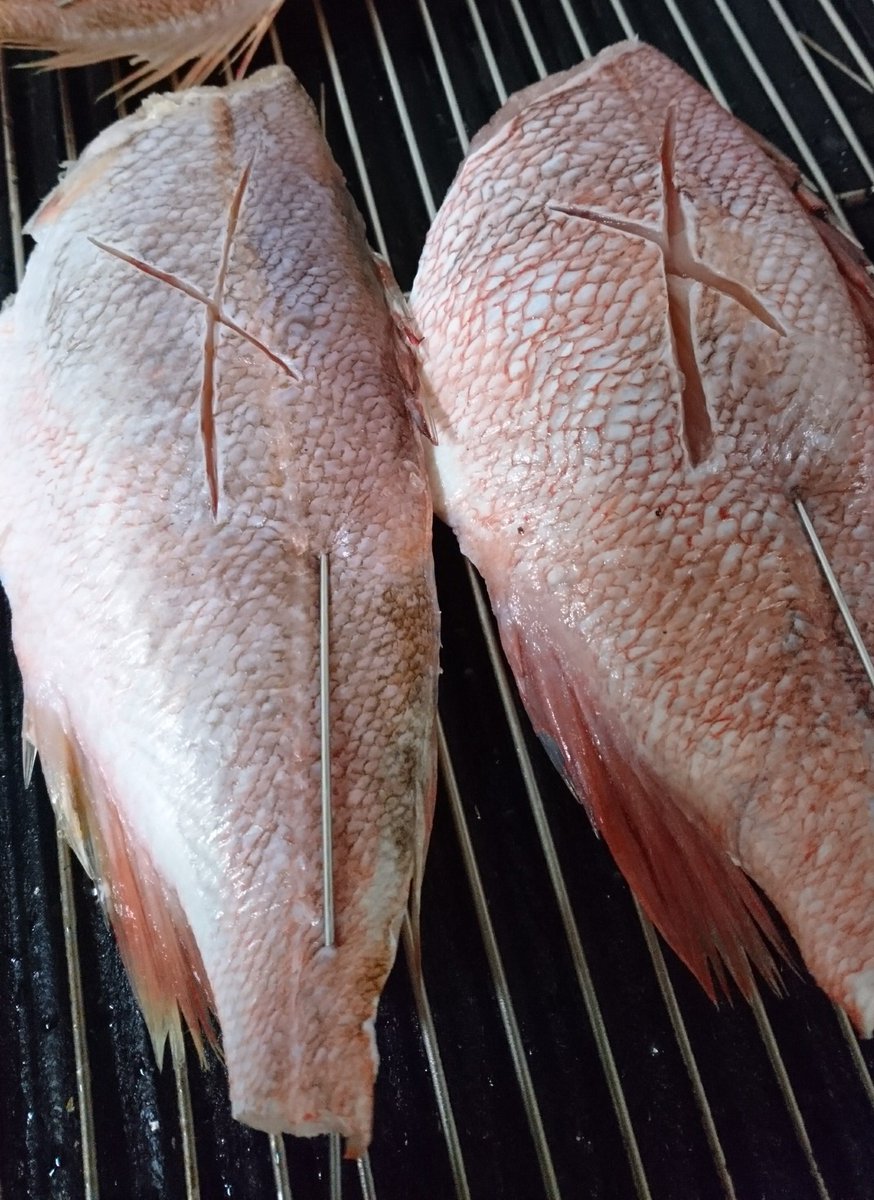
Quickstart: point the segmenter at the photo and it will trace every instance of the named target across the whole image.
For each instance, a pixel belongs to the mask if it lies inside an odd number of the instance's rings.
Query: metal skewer
[[[319,686],[320,732],[322,863],[323,871],[323,944],[327,949],[335,945],[334,895],[333,884],[333,843],[331,775],[330,688],[330,654],[329,645],[330,623],[330,592],[329,559],[327,552],[321,552],[319,558]],[[330,1133],[329,1138],[329,1183],[331,1200],[340,1200],[342,1192],[341,1179],[341,1145],[338,1133]]]
[[[874,665],[827,556],[804,505],[800,500],[796,499],[795,506],[802,524],[827,583],[832,593],[848,632],[862,664],[870,684],[874,689]]]
[[[330,667],[329,644],[329,557],[324,551],[320,556],[319,589],[319,671],[321,770],[321,805],[323,869],[323,912],[324,932],[323,939],[325,947],[334,947],[335,941],[333,875],[332,818],[330,728]]]

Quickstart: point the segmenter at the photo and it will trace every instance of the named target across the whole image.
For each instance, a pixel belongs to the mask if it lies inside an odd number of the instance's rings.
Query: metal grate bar
[[[874,182],[874,165],[864,149],[845,113],[812,57],[809,50],[790,21],[780,0],[768,0],[768,4],[780,23],[797,54],[804,64],[848,144],[866,173],[869,182]]]
[[[625,1147],[639,1200],[650,1200],[650,1189],[600,1005],[566,887],[551,831],[526,745],[519,716],[512,696],[502,655],[493,632],[487,604],[480,581],[470,563],[465,562],[483,636],[522,775],[572,959],[576,976],[596,1045]]]
[[[752,994],[749,1001],[772,1067],[778,1082],[797,1138],[800,1144],[820,1200],[830,1200],[830,1195],[817,1164],[802,1115],[770,1022],[763,1005],[758,988],[754,983]]]
[[[290,1181],[286,1151],[283,1136],[271,1133],[268,1137],[269,1150],[276,1193],[276,1200],[293,1200],[293,1196]]]
[[[471,892],[502,1019],[519,1086],[522,1093],[527,1117],[538,1160],[547,1200],[560,1200],[560,1192],[527,1061],[513,1003],[472,843],[456,778],[442,724],[438,721],[438,738],[440,767]]]
[[[459,106],[450,78],[445,58],[437,36],[426,0],[418,0],[418,6],[437,68],[442,87],[448,104],[457,136],[463,151],[467,149],[469,142]]]
[[[849,1053],[854,1063],[857,1073],[870,1105],[874,1109],[874,1082],[869,1071],[850,1021],[845,1012],[835,1004],[834,1011],[845,1038]]]
[[[370,222],[379,251],[387,261],[389,257],[387,244],[378,210],[374,198],[342,75],[340,71],[332,38],[325,17],[321,0],[312,0],[320,33],[346,132],[349,139]]]
[[[625,38],[631,38],[635,36],[635,31],[621,0],[611,0],[612,6],[621,25]]]
[[[740,48],[743,55],[782,121],[789,135],[799,151],[802,161],[824,197],[835,212],[837,220],[844,232],[850,232],[850,227],[841,209],[836,195],[797,125],[779,94],[762,63],[725,0],[713,0],[725,23]]]
[[[59,825],[57,832],[58,840],[58,865],[61,888],[61,911],[64,918],[64,947],[67,963],[67,977],[70,984],[70,1022],[73,1033],[73,1054],[76,1059],[76,1087],[79,1110],[79,1121],[82,1132],[82,1171],[85,1200],[97,1200],[98,1192],[97,1171],[97,1148],[94,1130],[94,1105],[91,1094],[91,1076],[85,1020],[85,1004],[82,986],[82,964],[80,964],[76,900],[73,893],[72,854]],[[77,153],[70,108],[70,98],[66,86],[66,79],[59,79],[58,85],[65,150],[68,158],[75,158]],[[25,249],[18,229],[18,244],[23,258]]]
[[[426,175],[424,164],[413,131],[408,111],[402,95],[396,70],[383,31],[382,26],[372,0],[365,0],[365,6],[369,15],[397,111],[400,118],[405,139],[409,148],[418,184],[424,199],[429,218],[432,219],[436,212],[436,207],[432,191]]]
[[[458,1134],[433,1020],[409,920],[407,915],[404,920],[403,933],[410,978],[422,1035],[456,1191],[460,1200],[468,1200],[469,1190]],[[372,3],[366,0],[379,47],[390,74],[394,99],[403,111],[403,129],[409,145],[412,134],[412,126],[403,99],[398,79],[389,55],[388,47]],[[350,107],[342,108],[346,131],[355,155],[361,185],[370,205],[374,228],[381,229],[370,183]],[[333,49],[320,1],[314,0],[322,39],[330,59]],[[371,1189],[365,1196],[376,1195],[368,1158],[359,1161],[360,1181]],[[429,217],[433,217],[435,211],[433,198],[429,188],[424,194],[426,205],[430,204]],[[421,169],[420,181],[427,183],[417,146],[416,153]],[[390,261],[387,247],[383,239],[381,249],[386,261]],[[334,78],[335,86],[343,86],[339,75]]]
[[[840,58],[804,32],[800,32],[799,37],[804,44],[849,78],[860,87],[869,92],[874,92],[874,88],[860,75]],[[839,192],[839,198],[843,202],[844,198]]]
[[[99,1193],[96,1146],[94,1130],[91,1077],[87,1046],[85,1011],[77,934],[77,923],[73,890],[71,853],[65,837],[58,827],[57,840],[61,903],[64,929],[64,942],[67,965],[70,997],[70,1013],[76,1070],[77,1099],[79,1107],[83,1184],[85,1200],[98,1200]]]
[[[456,1196],[460,1200],[471,1200],[469,1186],[454,1114],[451,1102],[432,1013],[424,982],[418,934],[414,935],[410,917],[408,913],[404,918],[402,928],[402,939],[421,1032],[424,1044],[447,1148]]]
[[[478,40],[484,56],[500,105],[505,102],[508,95],[498,68],[496,59],[484,26],[475,0],[467,0],[467,6],[473,21]]]
[[[646,917],[635,897],[635,905],[659,985],[690,1081],[714,1163],[727,1200],[736,1200],[736,1193],[703,1084],[685,1024],[669,974],[658,935],[650,920]]]
[[[363,1200],[377,1200],[377,1196],[369,1156],[367,1153],[357,1161],[361,1193]]]
[[[539,78],[543,79],[547,74],[547,69],[531,30],[528,20],[522,8],[519,0],[509,0],[523,35],[529,53]]]
[[[197,1162],[194,1123],[191,1101],[185,1046],[182,1032],[171,1034],[171,1047],[175,1084],[175,1088],[182,1144],[184,1178],[187,1200],[200,1200],[201,1194]]]
[[[7,192],[8,213],[12,238],[14,267],[16,286],[20,285],[24,272],[25,262],[20,201],[18,189],[18,176],[13,133],[13,120],[9,99],[5,53],[0,48],[0,122],[2,129],[4,163]]]
[[[666,6],[691,54],[700,73],[712,95],[726,108],[730,108],[724,93],[700,48],[685,18],[674,0],[664,0]]]
[[[831,0],[819,0],[820,6],[826,14],[857,64],[869,86],[874,90],[874,69],[857,41],[835,8]]]
[[[590,57],[591,51],[588,41],[583,32],[576,15],[570,5],[569,0],[559,0],[561,9],[570,27],[579,49],[583,57]]]

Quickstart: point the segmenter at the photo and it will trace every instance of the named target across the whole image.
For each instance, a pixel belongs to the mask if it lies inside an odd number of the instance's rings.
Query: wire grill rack
[[[627,1200],[869,1200],[874,1194],[874,1052],[803,975],[786,972],[787,995],[712,1007],[643,918],[606,852],[532,737],[502,660],[480,582],[440,526],[434,540],[444,625],[440,748],[442,784],[423,897],[424,993],[401,954],[383,999],[378,1030],[383,1060],[377,1088],[376,1136],[368,1159],[341,1165],[328,1140],[269,1139],[230,1120],[223,1069],[180,1063],[159,1072],[92,887],[58,838],[40,774],[26,790],[21,771],[20,682],[9,644],[8,611],[0,616],[0,1029],[0,1196],[5,1200],[128,1198],[372,1198],[409,1200],[579,1198]],[[327,135],[369,225],[371,241],[392,262],[402,286],[409,287],[427,227],[472,134],[512,91],[624,37],[637,34],[661,48],[710,87],[716,97],[790,155],[871,252],[874,241],[874,3],[870,0],[344,0],[288,0],[259,56],[289,62],[324,112]],[[113,65],[55,76],[11,70],[22,58],[0,55],[0,110],[5,168],[0,179],[0,296],[13,291],[26,257],[20,223],[56,181],[58,166],[116,116],[115,103],[101,95],[119,76]]]

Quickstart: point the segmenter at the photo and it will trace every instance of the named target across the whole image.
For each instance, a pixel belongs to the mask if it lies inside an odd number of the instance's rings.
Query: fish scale
[[[90,146],[29,224],[38,246],[0,330],[8,376],[0,400],[18,437],[7,439],[1,498],[9,523],[0,556],[24,681],[26,738],[36,746],[62,826],[100,889],[160,1059],[165,1035],[180,1043],[178,1007],[196,1042],[215,1039],[209,1009],[219,1021],[234,1110],[239,1119],[270,1131],[341,1132],[359,1154],[369,1142],[376,1055],[372,1024],[411,888],[418,889],[434,784],[437,617],[429,549],[430,503],[411,417],[409,354],[341,178],[321,136],[312,106],[287,68],[275,68],[223,92],[213,89],[153,100]],[[323,898],[320,707],[332,712],[333,899],[328,913]],[[329,696],[320,682],[320,560],[331,565]],[[188,220],[169,237],[164,214],[182,209]],[[287,227],[281,255],[273,252],[279,211]],[[379,715],[361,711],[373,690],[382,697]],[[36,541],[47,546],[36,571],[27,548]],[[289,196],[297,199],[292,223],[284,217]]]
[[[709,991],[726,967],[747,993],[752,987],[747,958],[774,979],[768,944],[779,945],[778,935],[738,866],[760,884],[785,918],[812,972],[868,1035],[874,1025],[874,935],[870,902],[874,863],[872,729],[854,650],[836,632],[829,599],[792,508],[799,491],[832,561],[857,561],[860,546],[874,544],[867,297],[845,287],[856,260],[851,244],[820,241],[813,219],[782,180],[786,169],[671,63],[646,45],[626,43],[512,98],[477,137],[430,230],[412,294],[436,416],[437,444],[430,457],[437,506],[484,577],[522,697],[577,795],[584,800],[649,915]],[[847,601],[866,618],[873,598],[865,571],[846,575]],[[554,279],[550,304],[533,306],[536,263]],[[519,269],[507,268],[501,229],[514,228]],[[809,364],[816,352],[826,354],[839,381],[834,387]],[[539,167],[563,152],[568,163],[557,177]],[[482,346],[496,351],[498,362],[483,369]],[[557,428],[549,419],[556,409],[573,416]]]

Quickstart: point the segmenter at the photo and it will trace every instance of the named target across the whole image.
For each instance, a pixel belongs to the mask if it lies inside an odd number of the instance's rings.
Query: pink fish
[[[139,67],[125,82],[131,92],[147,88],[194,60],[181,80],[180,87],[201,83],[229,56],[239,58],[242,75],[281,5],[283,0],[0,0],[0,45],[53,52],[41,65],[55,67],[79,66],[113,58],[131,58]]]
[[[874,310],[870,277],[859,252],[827,223],[789,164],[725,112],[675,65],[644,44],[625,43],[514,96],[475,140],[430,232],[413,292],[438,436],[431,467],[437,506],[486,580],[505,649],[533,723],[605,838],[647,912],[709,991],[729,973],[748,991],[751,961],[773,980],[778,936],[747,874],[778,907],[816,979],[868,1035],[874,1025],[874,733],[871,694],[801,527],[794,501],[803,501],[869,641],[874,630]]]
[[[198,1042],[220,1024],[234,1116],[261,1129],[306,1134],[337,1130],[357,1155],[370,1140],[376,1055],[374,1020],[409,896],[417,899],[434,795],[438,619],[430,553],[431,504],[411,412],[418,419],[418,375],[396,292],[366,247],[362,226],[304,92],[285,68],[273,68],[227,90],[207,88],[153,99],[90,145],[30,223],[37,244],[15,303],[0,317],[0,408],[6,425],[0,468],[0,576],[11,600],[14,642],[25,684],[25,736],[37,749],[61,824],[99,887],[157,1049],[186,1022]],[[334,937],[323,898],[322,758],[331,770]],[[329,737],[322,739],[320,582],[323,558],[328,568]]]

